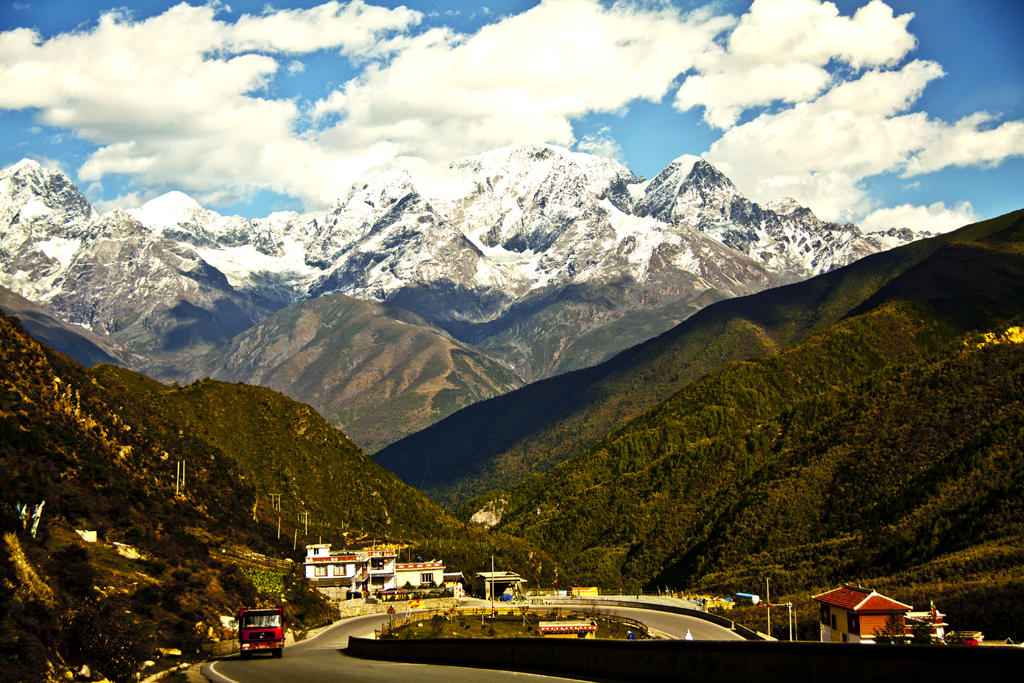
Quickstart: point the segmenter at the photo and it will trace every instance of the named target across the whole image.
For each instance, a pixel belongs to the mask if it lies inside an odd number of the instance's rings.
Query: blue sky
[[[1024,206],[1024,52],[1018,44],[1024,25],[1024,4],[1018,0],[847,1],[775,0],[697,2],[564,0],[470,4],[447,2],[146,2],[25,1],[0,4],[0,120],[4,167],[26,156],[66,170],[99,209],[136,206],[170,189],[183,190],[217,211],[261,217],[275,210],[322,209],[360,177],[381,168],[404,165],[420,177],[442,176],[448,161],[514,142],[547,142],[616,158],[638,174],[651,177],[678,155],[699,154],[720,168],[756,202],[791,195],[824,218],[857,222],[870,229],[896,225],[943,230]]]

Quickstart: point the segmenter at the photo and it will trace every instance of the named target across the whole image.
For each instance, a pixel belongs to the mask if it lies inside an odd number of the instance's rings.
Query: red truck
[[[284,614],[282,606],[272,608],[240,608],[237,619],[240,648],[240,658],[246,659],[256,652],[264,651],[272,653],[275,658],[283,656],[284,640]]]

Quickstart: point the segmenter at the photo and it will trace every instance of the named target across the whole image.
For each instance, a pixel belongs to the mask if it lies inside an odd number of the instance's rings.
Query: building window
[[[421,573],[420,582],[422,584],[429,584],[433,582],[433,573]]]
[[[848,620],[847,630],[851,633],[859,633],[859,620],[858,615],[849,612],[847,616]]]
[[[830,615],[830,624],[832,629],[835,630],[837,627],[836,620],[836,616],[834,613]]]
[[[327,577],[327,569],[328,569],[326,565],[319,565],[314,567],[314,577]]]

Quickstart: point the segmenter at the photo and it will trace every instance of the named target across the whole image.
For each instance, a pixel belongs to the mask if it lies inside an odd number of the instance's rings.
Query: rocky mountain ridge
[[[311,214],[284,212],[257,219],[219,215],[179,191],[165,194],[136,209],[98,215],[66,175],[25,160],[0,172],[0,284],[36,303],[47,305],[61,319],[111,336],[127,350],[131,366],[167,380],[188,381],[220,370],[202,359],[281,308],[333,293],[409,310],[437,330],[501,363],[526,382],[595,363],[669,328],[708,303],[791,282],[839,267],[861,256],[918,237],[912,233],[863,235],[855,226],[824,222],[790,201],[762,207],[747,200],[731,182],[703,160],[682,156],[649,182],[614,161],[553,146],[524,144],[498,149],[452,164],[444,181],[414,177],[404,170],[389,170],[357,183],[327,211]]]

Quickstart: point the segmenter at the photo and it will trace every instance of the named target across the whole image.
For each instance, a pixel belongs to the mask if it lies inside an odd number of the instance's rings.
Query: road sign
[[[390,614],[395,614],[395,610],[393,606],[389,606],[387,610],[387,613]]]

